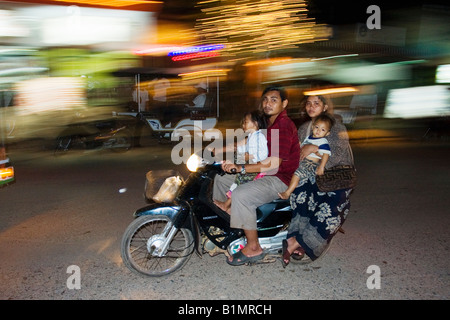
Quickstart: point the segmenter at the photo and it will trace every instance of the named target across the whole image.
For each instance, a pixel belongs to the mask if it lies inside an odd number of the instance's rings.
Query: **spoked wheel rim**
[[[181,268],[188,260],[192,252],[194,244],[191,231],[187,229],[178,229],[166,252],[162,253],[163,245],[169,230],[172,226],[170,219],[165,216],[143,216],[138,218],[129,226],[124,235],[121,248],[122,258],[126,266],[131,270],[141,275],[158,277],[171,273]]]

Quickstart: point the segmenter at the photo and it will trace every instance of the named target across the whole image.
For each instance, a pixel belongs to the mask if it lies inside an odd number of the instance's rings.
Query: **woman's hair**
[[[250,116],[251,121],[257,124],[258,129],[266,129],[267,127],[267,116],[259,110],[253,110],[255,111],[247,112],[245,113],[241,121],[241,126],[245,120],[247,116]]]

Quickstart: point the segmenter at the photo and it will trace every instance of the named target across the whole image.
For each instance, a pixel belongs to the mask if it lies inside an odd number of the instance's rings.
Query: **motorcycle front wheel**
[[[194,248],[194,244],[192,232],[188,229],[182,228],[178,229],[169,244],[166,251],[161,254],[167,236],[172,228],[172,222],[167,216],[161,215],[147,215],[136,218],[127,228],[122,239],[121,246],[121,254],[124,264],[132,271],[140,275],[154,277],[158,277],[170,274],[182,268],[190,258]]]

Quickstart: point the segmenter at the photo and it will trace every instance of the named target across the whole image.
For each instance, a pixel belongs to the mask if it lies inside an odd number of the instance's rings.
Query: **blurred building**
[[[30,75],[85,77],[87,79],[92,79],[89,84],[89,89],[93,89],[102,81],[107,81],[102,75],[121,67],[129,67],[135,65],[136,58],[131,51],[147,43],[154,43],[156,38],[156,13],[161,9],[162,1],[104,1],[100,0],[86,1],[24,1],[17,1],[1,1],[0,6],[0,72],[2,76],[0,85],[14,82]]]
[[[76,110],[89,106],[110,106],[130,100],[133,83],[123,84],[111,74],[116,70],[140,65],[140,59],[132,51],[148,43],[155,43],[157,14],[161,9],[162,1],[135,1],[131,0],[117,1],[90,0],[68,1],[61,0],[49,1],[0,1],[0,89],[3,95],[9,99],[2,99],[0,106],[7,107],[8,127],[13,127],[8,137],[28,136],[35,137],[43,135],[42,131],[68,122],[73,114],[61,116],[61,112],[71,109]]]
[[[290,114],[300,113],[305,91],[327,89],[346,122],[351,123],[357,115],[383,116],[389,90],[419,86],[448,85],[449,45],[449,7],[446,1],[439,0],[398,2],[385,0],[377,1],[285,0],[192,1],[176,0],[154,1],[139,0],[105,1],[101,0],[83,1],[31,1],[21,0],[16,1],[2,1],[0,5],[0,66],[0,85],[4,86],[30,76],[81,77],[86,81],[87,102],[94,105],[105,105],[115,102],[124,103],[131,98],[131,91],[136,82],[135,77],[111,77],[112,72],[123,70],[142,72],[142,82],[151,81],[157,70],[166,76],[182,74],[184,80],[191,84],[206,80],[209,88],[216,90],[220,103],[221,117],[232,117],[246,109],[257,108],[261,89],[268,84],[281,84],[287,87],[290,95]],[[177,97],[186,93],[175,86],[171,89]]]

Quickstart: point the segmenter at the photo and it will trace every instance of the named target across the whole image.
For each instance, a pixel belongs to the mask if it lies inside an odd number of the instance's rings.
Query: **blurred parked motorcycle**
[[[132,124],[117,118],[112,118],[110,119],[105,119],[71,124],[58,135],[54,152],[55,155],[59,155],[67,153],[70,149],[108,149],[117,152],[125,152],[129,150],[133,147],[133,129]]]

